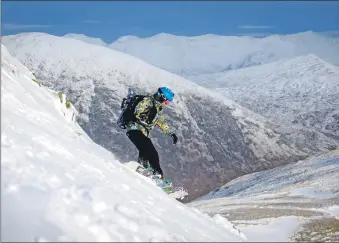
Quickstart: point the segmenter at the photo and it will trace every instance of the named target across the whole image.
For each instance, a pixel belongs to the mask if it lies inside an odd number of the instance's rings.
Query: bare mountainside
[[[214,90],[221,93],[245,107],[268,118],[286,125],[297,124],[322,132],[339,140],[339,67],[330,64],[312,54],[308,55],[302,56],[291,59],[278,61],[268,64],[236,70],[208,75],[195,76],[196,82],[203,86]]]
[[[163,33],[147,38],[140,38],[133,36],[122,37],[107,47],[109,47],[127,53],[144,60],[156,66],[187,78],[189,75],[194,80],[195,75],[212,73],[264,64],[284,58],[290,58],[311,53],[316,55],[328,62],[339,66],[339,37],[331,37],[309,31],[300,33],[288,35],[274,35],[261,38],[257,38],[245,36],[240,37],[234,36],[205,35],[192,37],[178,36]]]
[[[11,53],[33,71],[42,84],[65,93],[80,113],[79,123],[95,142],[110,150],[122,161],[136,160],[137,151],[125,135],[125,131],[118,128],[116,122],[119,112],[121,100],[126,94],[128,87],[133,86],[143,92],[152,92],[162,85],[169,86],[176,94],[175,102],[167,108],[167,118],[169,123],[176,131],[180,141],[175,147],[171,143],[171,139],[166,137],[157,130],[153,134],[155,146],[159,148],[159,154],[165,175],[173,179],[174,183],[183,185],[189,191],[191,199],[204,194],[238,176],[248,173],[282,165],[337,147],[337,143],[324,135],[310,130],[281,127],[266,122],[264,118],[240,106],[217,93],[209,90],[168,72],[157,68],[133,57],[101,46],[88,44],[82,41],[40,33],[27,33],[3,37],[2,41]]]

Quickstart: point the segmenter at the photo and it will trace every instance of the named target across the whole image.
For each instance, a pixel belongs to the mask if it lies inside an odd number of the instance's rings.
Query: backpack
[[[123,100],[121,104],[121,113],[117,123],[120,128],[125,129],[127,128],[127,124],[131,122],[136,122],[137,120],[134,114],[136,106],[138,105],[138,103],[144,99],[145,95],[135,95],[135,93],[133,93],[133,96],[130,96],[126,98],[123,98]]]

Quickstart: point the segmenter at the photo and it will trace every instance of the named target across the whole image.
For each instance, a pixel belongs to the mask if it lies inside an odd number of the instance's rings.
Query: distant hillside
[[[142,59],[158,67],[185,77],[189,77],[194,81],[194,76],[201,74],[208,74],[258,65],[280,60],[282,58],[291,58],[302,55],[313,54],[326,61],[335,65],[339,65],[339,38],[316,33],[311,31],[288,35],[273,35],[262,38],[229,36],[207,35],[193,37],[177,36],[163,33],[147,38],[141,38],[130,36],[121,38],[108,46],[114,49],[121,51]]]
[[[337,139],[339,142],[339,67],[330,64],[322,60],[315,55],[311,55],[302,56],[291,59],[278,61],[268,64],[226,72],[222,72],[210,75],[204,75],[196,76],[196,82],[203,86],[214,90],[237,102],[243,106],[268,118],[275,122],[279,122],[285,125],[300,125],[311,128]]]
[[[181,184],[188,189],[191,199],[206,193],[234,178],[243,174],[270,168],[296,161],[302,158],[338,147],[338,143],[320,133],[309,130],[280,126],[269,123],[261,116],[254,113],[219,94],[180,77],[160,69],[129,55],[97,45],[90,44],[70,38],[54,36],[42,33],[25,33],[17,35],[3,37],[2,41],[11,53],[33,71],[42,84],[66,94],[79,112],[79,123],[95,142],[112,151],[122,162],[137,159],[137,151],[125,135],[125,131],[118,128],[116,124],[122,98],[126,95],[128,87],[134,87],[143,93],[154,92],[159,86],[168,85],[175,93],[175,102],[166,109],[168,123],[176,132],[179,138],[179,143],[173,147],[171,138],[166,137],[156,129],[153,134],[153,139],[158,151],[165,174],[177,184]]]

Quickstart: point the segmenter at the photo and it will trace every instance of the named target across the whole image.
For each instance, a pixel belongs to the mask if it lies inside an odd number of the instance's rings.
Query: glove
[[[170,135],[173,140],[173,144],[176,144],[178,139],[178,138],[175,133],[173,133]]]

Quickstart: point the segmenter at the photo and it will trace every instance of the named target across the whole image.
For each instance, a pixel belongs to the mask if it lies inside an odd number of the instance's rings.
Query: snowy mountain
[[[2,44],[1,49],[1,98],[2,104],[1,143],[1,242],[15,241],[19,242],[104,241],[108,242],[155,241],[224,241],[245,241],[244,235],[237,232],[225,218],[212,218],[193,208],[188,207],[165,194],[162,190],[123,166],[114,155],[91,140],[73,118],[77,113],[71,103],[67,109],[65,102],[61,103],[58,93],[38,85],[34,75],[17,60],[11,56]]]
[[[87,43],[92,44],[103,46],[107,46],[107,44],[99,38],[90,37],[86,36],[83,34],[70,33],[63,36],[63,37],[75,39],[83,41]]]
[[[127,87],[135,87],[142,93],[154,92],[160,86],[169,86],[176,95],[175,101],[165,111],[169,125],[175,130],[179,138],[178,144],[173,146],[171,140],[156,129],[152,134],[153,140],[158,151],[165,176],[171,178],[174,183],[187,189],[189,193],[188,200],[204,194],[241,175],[270,168],[289,163],[338,147],[338,142],[320,133],[301,128],[285,127],[268,123],[262,116],[258,115],[215,92],[211,91],[185,79],[160,69],[126,54],[101,46],[88,44],[82,41],[40,33],[27,33],[3,37],[2,41],[11,53],[34,72],[39,82],[48,87],[66,94],[79,112],[79,123],[94,141],[114,153],[121,162],[137,159],[137,151],[125,134],[125,130],[119,129],[116,124],[122,99],[127,93]]]
[[[286,242],[290,241],[297,242],[334,242],[339,241],[339,149],[324,155],[284,166],[243,176],[233,180],[220,188],[188,204],[190,206],[196,208],[213,217],[220,216],[226,217],[231,222],[251,241]]]
[[[330,64],[322,60],[315,55],[311,55],[302,56],[291,59],[278,61],[268,64],[236,70],[208,75],[195,76],[196,82],[203,86],[214,90],[220,93],[253,111],[262,115],[274,121],[280,122],[286,125],[297,124],[314,129],[327,135],[332,136],[339,140],[339,67]]]
[[[121,51],[142,59],[156,66],[187,78],[189,76],[194,80],[194,75],[205,74],[209,74],[229,70],[236,69],[263,64],[279,60],[282,58],[290,58],[302,55],[314,54],[328,62],[335,65],[339,65],[339,38],[316,33],[311,31],[289,35],[275,35],[259,38],[244,36],[239,37],[235,36],[230,36],[206,35],[193,37],[177,36],[163,33],[147,38],[122,38],[107,46],[114,49]]]

